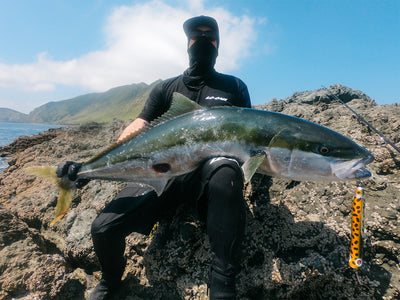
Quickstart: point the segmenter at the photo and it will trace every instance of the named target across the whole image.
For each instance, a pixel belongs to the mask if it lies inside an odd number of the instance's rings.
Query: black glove
[[[74,184],[75,184],[76,188],[80,189],[81,188],[85,186],[85,185],[89,183],[90,180],[88,179],[80,179],[76,180]]]
[[[90,180],[88,179],[79,179],[78,180],[77,175],[82,165],[82,163],[78,163],[70,161],[66,161],[60,164],[59,164],[56,171],[57,177],[61,177],[68,176],[68,179],[75,182],[75,185],[77,188],[81,188],[87,184]]]

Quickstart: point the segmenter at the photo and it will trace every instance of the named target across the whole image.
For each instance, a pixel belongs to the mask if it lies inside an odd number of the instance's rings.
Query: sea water
[[[17,138],[21,136],[31,136],[45,131],[51,128],[56,128],[61,126],[59,125],[39,124],[17,123],[8,123],[0,122],[0,147],[11,143]],[[0,156],[0,173],[2,173],[4,169],[8,166],[6,158]]]

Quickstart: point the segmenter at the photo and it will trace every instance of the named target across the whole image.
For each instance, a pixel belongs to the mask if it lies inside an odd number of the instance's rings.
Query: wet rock
[[[245,188],[247,211],[246,236],[239,256],[241,269],[237,277],[238,299],[397,299],[400,295],[400,231],[399,227],[400,207],[400,155],[342,105],[332,98],[332,93],[357,111],[374,126],[390,138],[400,136],[400,105],[380,106],[362,92],[336,85],[322,90],[297,93],[283,100],[275,100],[259,107],[301,117],[328,127],[350,137],[373,153],[377,160],[368,167],[374,175],[363,182],[365,190],[365,233],[364,264],[357,274],[348,265],[351,212],[351,205],[357,182],[299,182],[256,175]],[[100,267],[94,253],[90,233],[91,222],[107,203],[112,200],[124,184],[116,182],[93,181],[76,193],[71,209],[63,219],[53,227],[48,227],[53,217],[58,191],[52,183],[24,172],[25,167],[37,165],[56,165],[66,160],[84,161],[103,150],[113,143],[127,123],[118,121],[105,124],[90,123],[83,126],[59,128],[30,139],[22,138],[0,150],[0,155],[8,155],[10,166],[0,176],[0,299],[84,299],[101,277]],[[127,267],[123,277],[123,285],[115,299],[207,299],[208,265],[211,259],[210,248],[204,224],[194,218],[183,206],[171,222],[160,222],[151,237],[133,233],[126,238]]]

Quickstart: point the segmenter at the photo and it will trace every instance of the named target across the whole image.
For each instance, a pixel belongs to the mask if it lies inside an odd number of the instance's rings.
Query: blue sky
[[[115,86],[143,82],[148,83],[180,74],[187,66],[186,39],[182,30],[182,23],[189,17],[202,14],[214,16],[219,23],[221,32],[221,47],[216,67],[218,71],[238,76],[248,85],[253,104],[263,104],[274,98],[283,99],[298,91],[312,90],[338,83],[364,92],[380,104],[400,103],[400,0],[292,0],[263,0],[241,1],[217,0],[136,1],[66,0],[0,1],[0,106],[14,109],[26,113],[47,102],[68,99],[85,93],[105,91]]]

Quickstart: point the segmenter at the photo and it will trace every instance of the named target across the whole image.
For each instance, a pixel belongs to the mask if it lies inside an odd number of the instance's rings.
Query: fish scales
[[[113,169],[117,173],[125,173],[118,175],[114,175],[117,180],[133,176],[137,179],[151,175],[158,177],[170,178],[191,171],[206,159],[215,156],[225,156],[235,158],[241,163],[249,159],[252,153],[262,151],[266,152],[268,162],[259,171],[266,173],[275,173],[268,175],[278,176],[279,170],[272,170],[270,166],[274,155],[283,154],[285,150],[290,152],[285,160],[292,159],[291,163],[293,167],[293,151],[316,153],[321,143],[321,134],[324,138],[324,145],[333,149],[339,138],[341,145],[340,154],[342,158],[347,158],[359,151],[358,156],[361,157],[366,154],[365,150],[359,147],[352,141],[326,128],[307,121],[277,113],[244,108],[222,107],[192,112],[159,125],[116,148],[97,160],[83,167],[79,174],[82,178],[103,179],[110,176]],[[170,170],[162,174],[151,167],[159,164],[170,164]],[[308,135],[306,141],[304,132]]]

